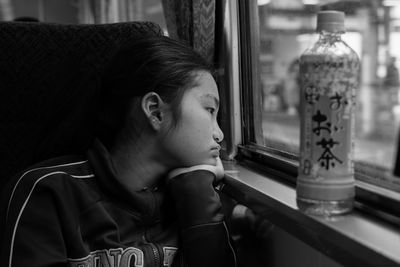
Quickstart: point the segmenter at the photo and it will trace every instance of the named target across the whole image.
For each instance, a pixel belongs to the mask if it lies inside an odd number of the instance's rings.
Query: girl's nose
[[[219,143],[223,141],[224,135],[217,122],[215,129],[214,127],[214,132],[213,137],[215,141]]]

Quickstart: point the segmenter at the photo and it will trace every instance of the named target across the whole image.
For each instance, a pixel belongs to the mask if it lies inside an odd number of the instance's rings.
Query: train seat
[[[115,51],[122,45],[145,35],[162,35],[163,31],[157,24],[150,22],[129,22],[91,25],[87,24],[70,25],[35,22],[0,22],[0,165],[0,189],[10,176],[34,163],[49,158],[61,155],[84,152],[91,143],[92,139],[90,113],[91,97],[99,83],[100,77],[103,69]]]

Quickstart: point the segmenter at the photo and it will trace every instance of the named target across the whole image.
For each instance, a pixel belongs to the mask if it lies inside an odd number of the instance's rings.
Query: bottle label
[[[307,180],[334,184],[341,181],[353,179],[354,123],[354,113],[356,98],[356,89],[358,81],[358,73],[359,63],[357,57],[342,57],[331,55],[303,55],[300,64],[301,88],[301,108],[302,112],[300,158],[299,178]]]

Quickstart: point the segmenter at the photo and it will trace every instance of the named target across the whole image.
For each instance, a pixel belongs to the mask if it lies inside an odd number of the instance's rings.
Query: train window
[[[242,156],[256,160],[264,160],[263,164],[269,164],[278,169],[280,165],[287,169],[282,172],[289,173],[293,182],[297,173],[300,135],[298,65],[298,59],[302,52],[316,40],[316,13],[321,10],[338,10],[346,13],[346,33],[343,38],[357,53],[361,61],[360,83],[357,94],[355,141],[355,163],[357,185],[367,184],[383,192],[387,189],[398,197],[400,190],[400,179],[392,174],[397,149],[397,134],[400,124],[400,85],[399,80],[400,54],[400,2],[384,0],[354,1],[302,0],[259,0],[257,1],[239,1],[240,27],[243,101],[244,145],[240,148]]]

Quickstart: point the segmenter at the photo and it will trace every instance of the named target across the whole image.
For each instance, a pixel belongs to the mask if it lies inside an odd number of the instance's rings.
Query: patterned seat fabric
[[[49,158],[61,155],[83,153],[91,143],[93,138],[91,127],[92,118],[90,113],[94,91],[99,87],[101,73],[112,56],[120,46],[146,35],[162,35],[162,29],[157,25],[150,22],[133,22],[93,25],[70,25],[39,23],[14,22],[0,22],[0,159],[0,189],[10,176],[34,163]]]

